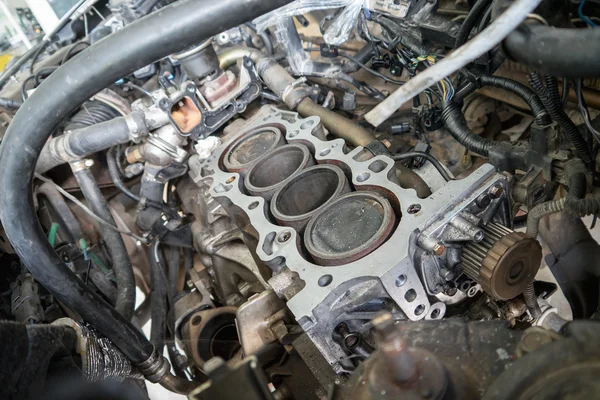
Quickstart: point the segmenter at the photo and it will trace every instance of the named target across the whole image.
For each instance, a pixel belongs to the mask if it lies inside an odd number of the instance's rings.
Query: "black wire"
[[[564,78],[563,79],[562,98],[561,100],[563,107],[566,107],[568,99],[568,95],[570,86],[570,82],[568,79]]]
[[[147,96],[152,97],[152,94],[147,90],[138,85],[135,84],[131,82],[126,82],[124,85],[140,92]]]
[[[396,154],[391,157],[394,161],[403,161],[408,160],[414,158],[424,158],[432,164],[447,182],[453,180],[453,179],[444,168],[440,162],[436,158],[429,154],[424,152],[416,151],[412,151],[401,154]]]
[[[370,68],[364,64],[362,63],[354,57],[346,54],[339,53],[339,56],[346,58],[352,61],[358,65],[362,68],[374,75],[386,81],[387,82],[397,85],[402,85],[406,83],[405,81],[401,81],[392,79]]]
[[[39,70],[35,73],[35,87],[39,86],[41,82],[42,78],[44,79],[51,75],[52,73],[58,69],[58,66],[47,66],[49,67],[44,67]]]
[[[46,48],[50,42],[49,41],[45,41],[37,50],[35,54],[34,54],[30,64],[29,70],[32,75],[34,74],[34,66],[36,62],[37,59]]]
[[[91,45],[89,42],[85,41],[81,41],[72,45],[66,52],[61,61],[60,65],[62,65],[68,61],[71,57],[72,56],[75,49],[79,46],[84,45],[84,49],[83,47],[79,52],[83,51],[83,50]]]
[[[27,93],[26,88],[28,82],[35,79],[35,75],[31,75],[25,79],[22,83],[20,89],[21,97],[23,101],[26,101],[28,97]]]
[[[88,283],[88,281],[91,269],[92,263],[91,259],[89,259],[87,263],[87,270],[85,282],[86,286]]]

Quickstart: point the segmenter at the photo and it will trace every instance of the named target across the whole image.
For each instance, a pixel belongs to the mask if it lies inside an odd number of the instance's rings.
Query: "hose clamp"
[[[281,98],[287,105],[288,103],[288,96],[298,87],[306,83],[307,79],[306,77],[300,77],[300,78],[294,81],[287,86],[284,90],[281,96]]]
[[[155,347],[152,353],[149,358],[140,364],[136,365],[140,371],[144,376],[147,380],[153,383],[159,383],[164,376],[170,372],[171,366],[167,359],[159,354]]]
[[[132,141],[136,143],[139,143],[141,139],[149,133],[148,127],[147,127],[144,115],[142,112],[135,111],[124,117],[129,131],[129,135]]]

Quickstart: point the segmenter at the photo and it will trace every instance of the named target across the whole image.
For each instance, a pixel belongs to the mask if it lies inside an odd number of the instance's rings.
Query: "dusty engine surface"
[[[86,398],[160,399],[169,391],[193,399],[579,399],[598,397],[600,369],[600,273],[595,223],[599,211],[600,47],[598,1],[496,0],[459,1],[151,0],[112,0],[96,7],[92,1],[75,5],[58,25],[0,75],[1,146],[0,151],[0,358],[0,398]],[[57,34],[68,24],[73,35]]]

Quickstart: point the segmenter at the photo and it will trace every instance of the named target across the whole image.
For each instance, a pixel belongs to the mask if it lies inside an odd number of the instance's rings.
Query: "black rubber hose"
[[[140,186],[140,197],[146,200],[148,206],[138,210],[136,217],[136,223],[142,231],[151,231],[154,225],[161,217],[162,213],[161,208],[153,207],[149,206],[149,203],[156,204],[162,204],[165,183],[160,181],[156,177],[161,169],[152,166],[146,163]]]
[[[106,149],[116,145],[129,142],[131,140],[129,127],[124,117],[119,117],[109,121],[72,131],[47,141],[39,156],[36,166],[36,172],[43,173],[61,164],[81,158]]]
[[[133,316],[135,305],[136,285],[132,266],[124,243],[121,234],[113,230],[107,228],[103,225],[99,225],[102,235],[110,256],[117,286],[117,299],[115,308],[128,322]],[[86,168],[78,170],[74,170],[74,174],[87,201],[91,210],[103,219],[116,226],[116,224],[106,201],[99,188],[90,170]]]
[[[483,75],[479,78],[482,85],[496,87],[508,91],[517,95],[525,102],[526,102],[531,110],[537,124],[541,126],[545,126],[551,123],[550,117],[543,104],[537,94],[529,88],[521,83],[504,77]]]
[[[503,43],[504,50],[509,57],[546,74],[568,78],[575,78],[598,77],[600,68],[600,29],[567,29],[536,25],[524,24],[507,36]]]
[[[90,101],[83,104],[81,109],[73,116],[65,127],[65,131],[80,129],[89,126],[108,121],[121,116],[119,112],[112,107],[98,101]]]
[[[151,328],[150,339],[155,346],[159,354],[163,354],[163,350],[165,345],[167,330],[167,325],[168,305],[167,298],[168,288],[163,265],[162,249],[160,247],[160,241],[155,241],[149,250],[151,287]]]
[[[451,101],[449,101],[444,103],[444,108],[442,114],[442,119],[446,127],[450,133],[458,142],[469,150],[484,157],[488,157],[490,147],[495,145],[497,142],[483,138],[475,134],[469,129],[459,106]]]
[[[182,0],[165,7],[160,11],[127,25],[74,57],[77,62],[68,62],[45,80],[16,114],[3,140],[0,152],[0,217],[7,236],[22,262],[41,284],[63,304],[72,309],[110,340],[136,365],[145,361],[152,355],[154,347],[144,335],[99,296],[91,291],[64,263],[49,244],[34,212],[32,190],[33,172],[41,150],[53,131],[78,107],[96,93],[123,77],[167,55],[181,51],[205,39],[287,4],[290,0],[221,0]]]
[[[491,4],[493,0],[478,0],[469,12],[463,23],[460,28],[457,34],[454,47],[457,48],[463,45],[467,40],[472,30]]]
[[[553,79],[550,77],[546,79],[547,86],[543,85],[541,78],[537,72],[528,73],[528,80],[533,89],[536,91],[552,119],[557,122],[563,131],[567,134],[573,145],[577,155],[585,164],[588,168],[592,168],[592,155],[589,147],[582,135],[573,122],[563,110],[561,100],[558,94],[558,84],[555,78]]]
[[[22,106],[23,102],[18,100],[2,97],[0,97],[0,108],[2,108],[10,110],[17,110]]]

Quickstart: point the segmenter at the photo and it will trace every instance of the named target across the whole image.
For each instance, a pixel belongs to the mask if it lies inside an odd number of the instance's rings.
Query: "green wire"
[[[57,233],[59,228],[59,224],[55,222],[53,222],[50,229],[48,234],[48,238],[49,242],[53,249],[55,246]]]

